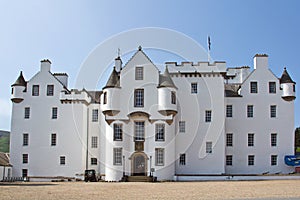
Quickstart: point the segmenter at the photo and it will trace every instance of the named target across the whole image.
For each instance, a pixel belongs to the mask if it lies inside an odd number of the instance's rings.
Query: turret
[[[11,101],[15,103],[19,103],[23,101],[23,97],[24,93],[26,90],[27,83],[26,82],[23,76],[22,71],[21,71],[19,76],[15,83],[12,86],[11,84],[12,90],[11,97]]]
[[[164,74],[159,76],[158,95],[158,110],[161,114],[165,115],[169,115],[173,114],[173,115],[177,114],[177,96],[176,91],[177,93],[177,88],[171,78],[167,66],[164,73]]]
[[[282,91],[282,98],[287,101],[291,101],[295,99],[296,98],[295,93],[295,84],[296,84],[291,78],[286,69],[285,67],[282,75],[280,79],[280,84]]]
[[[119,73],[117,72],[115,66],[114,68],[105,87],[103,89],[103,93],[101,97],[101,100],[102,110],[105,115],[113,116],[120,112],[120,93],[121,93]]]

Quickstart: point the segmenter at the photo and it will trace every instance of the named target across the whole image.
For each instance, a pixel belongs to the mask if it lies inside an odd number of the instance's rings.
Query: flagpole
[[[210,63],[210,47],[211,43],[210,40],[210,36],[208,36],[208,63]]]

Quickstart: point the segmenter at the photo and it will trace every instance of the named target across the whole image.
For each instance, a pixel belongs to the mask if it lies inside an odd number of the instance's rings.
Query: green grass
[[[0,137],[0,152],[4,152],[9,153],[9,148],[10,140],[9,136],[4,136]]]

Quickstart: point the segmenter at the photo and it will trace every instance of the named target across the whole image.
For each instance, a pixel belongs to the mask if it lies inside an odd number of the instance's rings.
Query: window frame
[[[196,82],[192,82],[191,85],[191,94],[197,94],[198,92],[198,83]]]
[[[23,178],[28,177],[28,169],[22,169],[22,176]]]
[[[277,116],[277,105],[270,105],[270,118],[276,118]]]
[[[39,89],[40,89],[39,85],[32,85],[32,96],[39,96],[39,92],[40,94]]]
[[[52,110],[51,119],[57,119],[58,117],[58,107],[52,107]]]
[[[256,81],[251,81],[250,84],[250,93],[253,94],[257,94],[258,92],[258,82]]]
[[[230,105],[226,105],[226,117],[228,118],[232,118],[233,116],[233,106],[231,103]]]
[[[155,125],[155,141],[161,142],[165,141],[165,124],[163,123],[158,123],[156,124]]]
[[[118,147],[114,148],[113,149],[113,165],[117,165],[118,166],[122,165],[122,148]]]
[[[60,156],[60,165],[66,165],[66,156]]]
[[[186,121],[179,121],[178,123],[179,129],[179,133],[185,133],[186,131]]]
[[[207,141],[206,144],[206,153],[208,154],[212,154],[213,152],[213,146],[212,141]]]
[[[255,164],[255,155],[248,155],[248,166],[254,166]]]
[[[99,110],[97,109],[92,109],[92,122],[98,122],[99,118]]]
[[[143,108],[144,106],[144,89],[142,88],[137,88],[139,89],[135,89],[134,92],[134,107],[139,108]]]
[[[247,118],[253,118],[254,116],[254,105],[247,105]]]
[[[233,147],[233,133],[226,133],[226,147]]]
[[[145,121],[134,121],[134,141],[145,141]]]
[[[47,84],[47,88],[46,95],[49,96],[54,96],[54,85],[53,84],[49,84],[48,86]]]
[[[107,104],[107,92],[104,92],[103,95],[103,104]]]
[[[29,156],[26,152],[25,154],[22,154],[22,164],[28,164],[29,162]]]
[[[50,145],[52,146],[56,146],[57,144],[57,134],[55,133],[51,133],[51,138]]]
[[[226,161],[226,166],[232,166],[233,164],[233,155],[226,155],[226,159],[225,163]]]
[[[155,148],[155,165],[158,166],[164,166],[164,161],[165,157],[164,159],[165,155],[164,148]]]
[[[23,146],[29,146],[29,134],[27,133],[23,133]]]
[[[91,148],[98,148],[98,136],[91,136]]]
[[[207,122],[212,122],[212,110],[206,110],[205,113],[205,122],[206,122],[209,123]]]
[[[138,67],[135,67],[135,80],[144,80],[144,67],[140,66],[136,66]]]
[[[176,104],[176,92],[175,91],[171,91],[171,104],[177,105]]]
[[[250,147],[254,147],[255,143],[255,134],[253,133],[248,133],[247,138],[247,146]]]
[[[179,155],[179,165],[183,166],[186,165],[186,155],[187,154],[183,153]]]
[[[98,159],[94,157],[93,156],[90,160],[90,164],[93,165],[97,165],[98,163]]]
[[[30,119],[30,107],[25,107],[24,110],[24,119]]]
[[[271,147],[276,147],[277,145],[277,133],[271,133]]]
[[[276,94],[276,82],[274,81],[270,81],[269,84],[269,93],[272,94]]]
[[[114,123],[113,126],[113,140],[116,141],[122,141],[123,139],[123,124],[119,123]]]
[[[277,166],[278,164],[278,155],[271,155],[271,164],[270,162],[271,166]]]

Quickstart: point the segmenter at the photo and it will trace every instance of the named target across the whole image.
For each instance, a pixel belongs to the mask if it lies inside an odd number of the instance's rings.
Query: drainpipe
[[[89,140],[89,108],[87,108],[87,128],[86,132],[87,130],[87,134],[86,149],[86,170],[88,170],[88,154]]]

